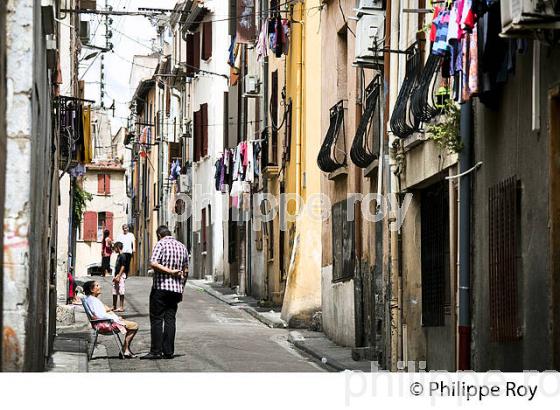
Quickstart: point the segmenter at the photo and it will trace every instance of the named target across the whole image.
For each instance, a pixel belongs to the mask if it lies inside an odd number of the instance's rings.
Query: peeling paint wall
[[[58,195],[57,178],[52,172],[57,166],[53,158],[55,154],[51,119],[50,75],[46,66],[46,45],[41,23],[40,0],[11,0],[7,2],[6,41],[6,83],[7,116],[6,167],[6,182],[4,206],[3,259],[3,368],[12,371],[40,371],[44,369],[45,361],[51,345],[54,329],[49,329],[49,301],[54,299],[54,289],[49,286],[54,279],[54,260],[56,249],[56,237],[54,233],[56,217],[56,203]]]

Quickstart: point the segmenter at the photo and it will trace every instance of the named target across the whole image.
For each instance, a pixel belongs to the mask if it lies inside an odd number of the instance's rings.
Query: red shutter
[[[110,174],[106,174],[105,177],[105,194],[110,194]]]
[[[203,158],[208,154],[208,104],[201,104],[201,141],[202,139],[201,148],[201,154]]]
[[[195,63],[194,52],[194,35],[190,34],[189,33],[186,37],[186,59],[187,71],[187,75],[191,75],[195,73],[196,71],[194,67]]]
[[[195,67],[195,72],[197,73],[198,72],[200,68],[201,48],[201,37],[200,32],[196,32],[195,34],[194,32],[193,43],[193,54],[194,62],[193,66]]]
[[[105,229],[108,229],[110,232],[110,237],[113,238],[113,214],[114,213],[106,211],[108,212],[105,212]]]
[[[105,192],[105,178],[104,174],[99,174],[97,175],[98,179],[98,194],[104,194]]]
[[[97,241],[97,212],[88,211],[84,212],[83,219],[83,232],[82,236],[84,241]]]
[[[202,58],[204,60],[209,60],[212,55],[212,22],[207,22],[203,23],[203,37]]]

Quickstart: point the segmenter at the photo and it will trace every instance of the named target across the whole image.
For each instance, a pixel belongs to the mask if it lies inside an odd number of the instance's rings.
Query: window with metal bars
[[[518,318],[518,291],[517,286],[518,254],[519,205],[520,201],[518,178],[513,176],[489,188],[489,200],[488,204],[489,218],[489,277],[490,333],[492,342],[504,343],[518,340],[521,335]]]
[[[317,161],[320,169],[324,172],[332,172],[342,167],[346,164],[346,150],[345,141],[344,118],[344,111],[343,102],[342,100],[330,109],[330,123],[324,140],[319,152]],[[338,145],[342,142],[343,148],[341,149]],[[337,153],[341,153],[343,154],[337,156]],[[342,155],[342,159],[338,158]]]
[[[378,118],[379,110],[379,102],[381,81],[380,76],[376,76],[371,82],[366,89],[366,107],[363,113],[355,135],[353,143],[350,152],[350,156],[354,164],[361,168],[366,168],[377,159],[379,155],[380,137],[381,136]]]
[[[422,325],[426,327],[445,326],[445,315],[450,306],[450,267],[449,260],[450,256],[449,241],[449,189],[447,181],[441,181],[427,188],[421,192],[421,269],[422,291]]]

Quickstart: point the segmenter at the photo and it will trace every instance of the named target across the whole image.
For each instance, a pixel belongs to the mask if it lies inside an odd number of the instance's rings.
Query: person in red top
[[[110,230],[104,230],[102,244],[102,262],[103,276],[109,275],[111,271],[110,264],[110,258],[112,254],[112,240],[110,237]]]

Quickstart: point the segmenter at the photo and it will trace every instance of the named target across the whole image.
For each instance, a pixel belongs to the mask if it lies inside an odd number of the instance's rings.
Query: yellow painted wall
[[[320,4],[320,0],[311,0],[295,5],[293,19],[304,23],[292,23],[291,48],[287,61],[287,94],[293,103],[291,152],[289,165],[286,174],[286,192],[299,193],[304,201],[303,207],[307,204],[310,195],[320,193],[320,171],[316,164],[316,160],[321,141],[321,60],[320,13],[310,13],[306,11]],[[294,239],[295,255],[293,266],[289,264],[288,276],[282,312],[282,318],[292,326],[304,324],[310,320],[313,313],[321,309],[321,221],[305,212],[297,219]],[[293,200],[288,209],[292,213],[296,209]],[[301,145],[298,149],[298,134],[300,134]],[[292,246],[287,256],[292,257]],[[301,163],[298,168],[298,158]]]

